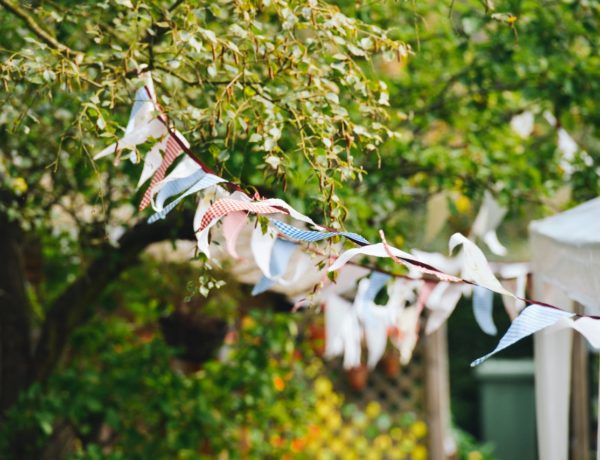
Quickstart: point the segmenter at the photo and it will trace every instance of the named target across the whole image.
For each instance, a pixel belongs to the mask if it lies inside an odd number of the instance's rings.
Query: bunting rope
[[[167,140],[163,159],[154,173],[139,205],[140,212],[152,203],[157,211],[147,222],[152,223],[162,218],[184,198],[201,190],[223,184],[235,192],[228,198],[218,198],[205,208],[199,207],[195,231],[206,240],[205,251],[208,251],[207,234],[211,227],[222,218],[235,215],[235,225],[231,225],[233,240],[227,242],[228,251],[235,256],[235,239],[245,221],[240,213],[261,215],[284,214],[313,226],[316,230],[306,230],[269,217],[269,223],[278,233],[273,243],[281,237],[304,243],[314,243],[337,236],[343,236],[360,247],[345,251],[337,256],[328,257],[328,272],[336,271],[348,263],[364,267],[349,260],[358,255],[390,258],[395,262],[422,274],[418,279],[377,269],[369,268],[375,272],[386,273],[390,276],[423,281],[424,286],[415,306],[417,320],[435,283],[460,283],[495,292],[524,302],[526,306],[513,321],[509,329],[492,352],[474,361],[471,365],[478,365],[490,356],[520,340],[565,318],[587,318],[585,325],[580,325],[577,320],[566,324],[582,333],[594,343],[598,343],[596,335],[600,334],[600,316],[579,315],[550,304],[518,296],[504,288],[492,271],[482,251],[470,240],[460,234],[454,234],[449,241],[450,252],[457,246],[462,246],[463,263],[461,277],[449,274],[407,253],[389,245],[384,234],[380,230],[381,243],[372,244],[358,233],[339,231],[315,224],[311,219],[298,212],[281,199],[253,200],[245,194],[241,186],[220,177],[192,152],[182,135],[170,127],[167,116],[158,104],[149,85],[143,85],[148,100],[136,101],[132,110],[126,133],[128,141],[114,144],[114,151],[118,153],[120,148],[131,148],[147,140],[155,131],[155,120],[159,121],[166,130]],[[182,153],[193,160],[206,175],[198,175],[198,182],[192,174],[162,188],[157,210],[152,199],[154,190],[163,184],[169,168]],[[276,270],[268,270],[255,288],[256,292],[267,289],[284,274],[293,250],[292,246],[272,244],[263,239],[270,254],[276,248],[285,247],[285,255],[278,260],[271,258],[271,266]],[[474,312],[478,321],[488,333],[494,333],[495,327],[491,321],[491,310],[488,297],[482,295],[482,291],[477,291],[474,295],[474,301],[484,306]],[[158,115],[141,127],[137,126],[137,115],[148,112],[142,109],[144,103],[151,103]],[[475,233],[484,235],[498,250],[504,248],[498,242],[494,231],[479,230]],[[163,208],[164,200],[179,193],[183,194]],[[95,158],[105,157],[113,146],[103,149]],[[380,286],[364,298],[374,297]],[[366,311],[363,307],[361,314],[364,322]],[[486,196],[487,204],[492,200],[491,196]],[[501,210],[495,209],[496,214],[501,214]]]

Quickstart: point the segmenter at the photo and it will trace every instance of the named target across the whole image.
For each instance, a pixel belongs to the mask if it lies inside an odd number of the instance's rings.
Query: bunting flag
[[[461,282],[461,279],[451,275],[446,274],[429,265],[417,260],[410,254],[390,246],[385,243],[378,243],[348,250],[341,254],[330,267],[328,271],[336,271],[350,261],[354,257],[358,255],[364,255],[385,258],[392,258],[396,261],[410,267],[414,267],[417,270],[428,274],[432,274],[442,280],[446,281]]]
[[[152,188],[151,201],[152,208],[156,211],[160,211],[164,206],[166,200],[185,191],[206,174],[191,158],[185,156],[175,166],[169,174]]]
[[[239,259],[240,258],[236,250],[236,243],[240,233],[247,221],[247,214],[243,211],[231,212],[223,218],[223,232],[228,253],[235,259]]]
[[[365,300],[369,302],[374,301],[375,297],[384,286],[391,277],[390,275],[376,271],[373,271],[369,278],[369,285],[367,290],[365,293]]]
[[[482,363],[490,357],[528,336],[554,324],[562,318],[569,318],[575,315],[573,313],[565,311],[533,304],[524,309],[521,313],[511,324],[506,334],[502,337],[494,350],[488,354],[473,361],[470,366],[474,367]]]
[[[396,322],[397,336],[393,342],[400,354],[400,361],[403,366],[409,363],[418,340],[418,327],[420,315],[420,310],[418,305],[412,305],[401,310],[401,311]]]
[[[462,277],[466,280],[495,292],[506,295],[513,296],[515,295],[505,289],[494,275],[482,251],[470,240],[459,233],[454,233],[450,239],[449,244],[449,249],[451,253],[457,246],[462,245],[462,252],[463,262]]]
[[[335,294],[331,294],[326,300],[324,310],[326,339],[324,357],[331,358],[344,354],[343,324],[346,318],[350,313],[352,309],[352,304],[344,299]]]
[[[475,286],[473,290],[473,294],[472,303],[474,316],[478,324],[484,333],[491,335],[497,335],[497,329],[494,323],[492,314],[493,312],[493,292],[483,287]]]
[[[575,320],[569,319],[570,326],[584,336],[588,341],[596,350],[600,349],[600,320],[587,317],[581,317]]]
[[[368,351],[367,364],[370,369],[374,368],[384,354],[387,341],[387,336],[386,332],[390,323],[388,311],[387,307],[376,306],[373,301],[376,294],[383,286],[381,282],[382,278],[372,273],[370,277],[362,279],[359,283],[353,306],[361,322]]]
[[[139,206],[140,211],[146,208],[151,203],[152,190],[159,182],[163,180],[170,165],[184,152],[181,146],[173,135],[169,135],[167,139],[166,148],[161,164],[152,177],[151,182],[144,195]]]
[[[271,250],[269,266],[269,274],[264,274],[252,291],[252,295],[257,295],[269,289],[286,273],[291,256],[298,248],[297,244],[278,238],[276,238]]]
[[[484,197],[482,205],[477,215],[472,227],[472,233],[486,243],[491,252],[497,255],[504,256],[507,252],[506,248],[500,243],[497,237],[496,230],[506,215],[507,209],[501,206],[493,197],[489,191],[485,191]]]
[[[261,215],[266,214],[274,214],[279,213],[288,214],[287,210],[281,207],[272,206],[264,202],[248,202],[227,198],[223,198],[216,201],[207,211],[203,217],[199,227],[196,231],[203,231],[212,223],[216,221],[230,213],[240,211],[246,211],[250,213]]]
[[[149,71],[145,75],[145,85],[136,91],[134,99],[134,103],[131,110],[129,120],[125,132],[126,135],[148,123],[155,117],[156,108],[156,97],[153,82]]]
[[[327,301],[325,307],[325,317],[327,336],[329,338],[326,342],[325,356],[330,358],[343,354],[343,368],[348,369],[360,366],[361,362],[361,331],[358,316],[356,311],[350,303],[341,298],[336,295],[332,295]]]
[[[304,230],[275,219],[270,219],[271,222],[281,234],[289,238],[305,242],[316,242],[336,236],[340,235],[345,237],[360,244],[368,245],[370,243],[362,236],[352,232],[346,232],[318,231]]]
[[[459,284],[444,282],[439,282],[430,295],[426,305],[430,312],[427,322],[425,333],[430,334],[434,332],[444,323],[454,310],[463,293],[464,286]]]
[[[99,159],[122,150],[134,150],[136,146],[144,143],[151,138],[159,139],[165,136],[169,132],[163,122],[157,119],[152,120],[152,121],[140,128],[135,130],[130,133],[125,135],[118,141],[110,145],[94,156],[94,160]]]
[[[482,251],[469,239],[457,232],[449,240],[450,253],[461,245],[461,253],[452,259],[440,255],[414,251],[410,254],[388,245],[381,231],[381,243],[372,244],[358,233],[334,231],[319,225],[281,199],[253,200],[239,189],[230,194],[217,184],[228,181],[215,175],[198,159],[193,157],[186,140],[180,133],[169,131],[166,118],[157,103],[151,78],[147,72],[145,86],[137,91],[126,129],[120,140],[98,153],[94,158],[98,159],[123,150],[131,150],[137,161],[136,147],[150,139],[157,140],[145,157],[137,188],[151,180],[140,203],[140,211],[151,205],[156,212],[147,220],[150,224],[164,217],[186,197],[204,190],[199,200],[193,223],[200,251],[210,258],[209,241],[211,228],[223,218],[223,230],[227,252],[237,259],[236,242],[249,214],[266,215],[283,214],[309,225],[308,231],[272,218],[265,234],[258,225],[252,233],[251,248],[254,260],[264,275],[253,290],[256,294],[276,285],[292,284],[305,275],[312,261],[309,256],[294,257],[295,273],[289,280],[283,278],[300,243],[316,243],[335,236],[341,236],[361,246],[344,251],[329,267],[328,271],[340,270],[354,257],[359,255],[389,258],[409,268],[410,279],[397,278],[388,288],[389,301],[383,306],[376,305],[373,300],[389,279],[389,275],[355,266],[342,269],[337,283],[326,281],[325,286],[314,298],[325,301],[328,332],[328,355],[344,354],[344,367],[354,367],[360,364],[362,333],[369,349],[368,365],[373,367],[385,349],[387,328],[391,325],[400,332],[394,343],[399,348],[403,364],[409,359],[419,334],[419,317],[425,305],[430,311],[426,332],[430,333],[438,328],[452,312],[461,296],[473,292],[474,317],[486,333],[497,333],[492,319],[493,291],[501,294],[511,318],[524,307],[491,353],[474,361],[471,365],[476,365],[524,337],[555,324],[573,328],[589,339],[593,346],[600,347],[600,318],[589,316],[573,318],[574,314],[544,303],[524,300],[527,268],[514,275],[504,274],[514,286],[507,290],[495,276]],[[494,254],[502,255],[507,251],[498,240],[496,230],[506,212],[487,191],[473,227],[473,236],[481,239]],[[358,280],[358,289],[354,304],[350,304],[337,295],[353,288]],[[430,202],[431,208],[443,208],[445,197],[440,195]],[[430,221],[427,237],[436,233],[441,223]],[[167,175],[167,171],[184,151],[187,155]],[[423,282],[423,274],[436,276],[438,283]],[[359,280],[370,272],[370,278]],[[295,242],[277,237],[276,231],[279,235]]]
[[[206,174],[202,171],[198,171],[204,174],[198,174],[198,179],[194,184],[176,199],[163,208],[148,219],[149,224],[153,223],[160,219],[164,219],[168,213],[172,210],[185,198],[200,191],[213,186],[224,181],[225,180],[212,174]]]
[[[138,189],[148,180],[149,180],[160,166],[162,159],[161,151],[164,151],[166,148],[167,139],[165,138],[155,144],[146,155],[144,160],[142,172],[138,181],[137,188]]]

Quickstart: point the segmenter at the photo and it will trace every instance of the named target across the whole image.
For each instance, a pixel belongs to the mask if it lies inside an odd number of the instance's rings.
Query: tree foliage
[[[138,263],[140,255],[151,242],[193,237],[190,215],[193,200],[164,221],[149,227],[135,211],[141,193],[134,192],[138,167],[127,161],[94,163],[90,156],[122,135],[134,93],[151,70],[160,103],[172,123],[191,143],[191,150],[223,176],[265,196],[279,196],[325,225],[349,228],[375,240],[379,227],[395,237],[395,245],[423,240],[414,214],[431,194],[446,190],[453,214],[468,222],[483,191],[490,190],[516,213],[537,208],[567,182],[577,202],[599,194],[600,146],[598,95],[600,80],[600,5],[597,0],[544,2],[530,0],[438,2],[426,1],[336,2],[287,0],[190,2],[178,0],[105,0],[96,2],[0,0],[0,102],[0,255],[6,268],[0,266],[0,318],[1,372],[7,379],[0,395],[0,410],[9,407],[24,388],[50,376],[63,355],[72,333],[96,315],[100,296],[123,272]],[[516,115],[534,119],[528,134],[520,135],[514,129]],[[576,143],[568,156],[558,146],[567,131]],[[138,162],[150,146],[143,145],[130,156]],[[32,261],[44,261],[40,277]]]

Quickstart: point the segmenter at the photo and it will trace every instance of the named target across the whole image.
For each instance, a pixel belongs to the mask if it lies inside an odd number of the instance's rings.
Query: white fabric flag
[[[161,152],[164,152],[166,149],[167,139],[166,137],[154,145],[146,155],[144,159],[143,169],[136,188],[139,189],[145,182],[151,178],[161,165],[162,161],[162,156]]]
[[[472,227],[472,233],[484,241],[492,253],[502,256],[506,255],[507,251],[505,247],[498,241],[496,230],[502,221],[507,212],[507,209],[499,205],[489,191],[485,191],[483,202]]]
[[[430,295],[426,305],[431,312],[428,318],[425,333],[430,334],[437,330],[447,319],[452,313],[463,294],[463,286],[455,283],[439,282]]]
[[[136,146],[145,142],[150,138],[160,139],[168,133],[166,126],[157,118],[146,124],[128,134],[124,135],[119,141],[109,146],[94,156],[94,160],[99,159],[121,150],[133,150]]]
[[[491,335],[497,335],[497,329],[493,320],[493,292],[485,288],[476,285],[473,290],[473,294],[472,303],[474,316],[478,324],[484,333]]]
[[[508,295],[513,297],[515,295],[505,289],[494,275],[482,251],[471,241],[459,233],[455,233],[450,239],[449,244],[450,253],[458,246],[462,245],[463,249],[461,254],[463,263],[462,277],[467,280],[498,293]]]

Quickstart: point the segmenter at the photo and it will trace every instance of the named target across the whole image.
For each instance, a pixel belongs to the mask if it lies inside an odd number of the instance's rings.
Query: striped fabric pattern
[[[533,304],[523,310],[520,315],[515,318],[505,335],[500,340],[495,349],[490,353],[477,359],[471,363],[472,367],[479,365],[496,353],[512,345],[518,341],[530,335],[554,324],[562,318],[574,317],[574,313],[564,311],[535,304]]]
[[[206,174],[203,170],[199,169],[197,171],[184,177],[174,179],[170,179],[168,177],[155,187],[160,186],[160,191],[159,189],[154,200],[154,209],[160,211],[164,208],[166,200],[172,197],[184,192],[199,181]]]
[[[200,227],[195,231],[201,231],[208,227],[210,223],[232,212],[239,211],[245,211],[256,214],[262,214],[287,213],[286,211],[280,208],[271,206],[257,202],[250,202],[226,198],[216,200],[205,213],[201,221]]]
[[[169,135],[167,142],[164,156],[159,167],[153,176],[150,185],[146,191],[139,206],[139,210],[141,211],[147,207],[151,203],[152,189],[156,184],[164,179],[167,170],[174,161],[183,151],[181,147],[172,135]]]
[[[300,229],[298,228],[275,219],[270,220],[280,233],[291,239],[294,239],[307,242],[316,242],[339,235],[343,236],[360,244],[370,244],[364,237],[352,232],[342,232],[316,231]]]
[[[224,181],[225,180],[212,174],[205,174],[199,177],[201,178],[185,192],[162,209],[153,215],[148,219],[148,223],[152,224],[160,219],[164,219],[168,213],[172,210],[186,197],[193,194]]]

